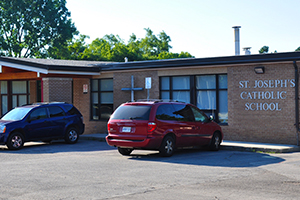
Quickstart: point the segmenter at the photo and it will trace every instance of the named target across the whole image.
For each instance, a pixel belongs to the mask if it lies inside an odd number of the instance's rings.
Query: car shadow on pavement
[[[25,143],[24,147],[22,149],[18,150],[10,150],[4,145],[0,145],[0,153],[2,152],[14,154],[43,154],[52,153],[73,152],[81,152],[102,151],[113,150],[116,148],[111,147],[105,143],[97,141],[85,140],[80,140],[80,138],[76,144],[66,144],[64,140],[55,140],[50,143],[38,142],[31,142]]]
[[[239,168],[250,167],[255,167],[283,162],[285,160],[281,158],[271,154],[260,153],[240,151],[230,151],[226,150],[214,151],[210,151],[203,149],[185,149],[181,150],[177,150],[172,157],[161,157],[158,152],[152,152],[145,154],[141,151],[133,152],[128,158],[133,160],[142,161],[160,162],[176,164],[194,165],[205,166],[228,167],[235,167]]]

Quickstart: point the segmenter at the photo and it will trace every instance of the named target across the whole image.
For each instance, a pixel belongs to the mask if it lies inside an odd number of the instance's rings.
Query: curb
[[[299,146],[291,145],[269,144],[259,143],[252,143],[233,141],[223,141],[220,148],[221,150],[238,151],[256,152],[271,153],[285,153],[298,152],[300,151],[300,147]],[[106,138],[107,134],[103,133],[100,134],[93,134],[81,135],[80,138],[82,140],[91,140],[103,142],[106,142],[105,136]]]

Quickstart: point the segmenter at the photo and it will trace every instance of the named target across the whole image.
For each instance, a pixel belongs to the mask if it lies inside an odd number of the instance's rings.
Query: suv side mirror
[[[211,115],[210,114],[209,120],[212,121],[214,120],[213,116]]]

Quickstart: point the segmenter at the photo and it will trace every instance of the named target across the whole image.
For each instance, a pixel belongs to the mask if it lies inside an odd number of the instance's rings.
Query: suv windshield
[[[117,109],[111,117],[111,119],[122,119],[139,120],[149,120],[149,116],[151,108],[151,106],[132,105],[127,105],[125,106],[121,106],[118,108]]]
[[[32,108],[30,107],[20,107],[18,108],[14,108],[14,109],[10,111],[1,118],[2,120],[15,121],[22,120],[26,115]]]

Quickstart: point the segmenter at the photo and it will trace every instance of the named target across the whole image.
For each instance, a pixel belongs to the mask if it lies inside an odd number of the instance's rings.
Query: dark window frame
[[[3,115],[6,113],[2,113],[3,112],[2,103],[2,97],[5,96],[7,97],[7,112],[14,108],[13,105],[13,95],[16,95],[16,98],[17,106],[21,106],[23,105],[18,105],[19,100],[19,96],[24,95],[26,95],[26,99],[27,103],[25,104],[29,104],[30,102],[30,82],[26,80],[26,93],[13,93],[12,86],[13,85],[12,82],[17,81],[25,81],[23,80],[2,80],[7,82],[7,93],[1,93],[0,96],[1,104],[1,115]]]
[[[161,94],[163,92],[169,92],[170,101],[171,100],[173,100],[173,93],[176,92],[184,91],[185,92],[190,92],[190,95],[190,101],[192,101],[192,99],[193,99],[195,95],[191,93],[190,91],[193,89],[194,80],[190,77],[192,76],[187,75],[183,75],[179,76],[165,76],[163,77],[168,77],[169,79],[169,90],[163,90],[161,89],[162,83],[161,77],[162,78],[161,76],[159,80],[160,85],[160,99],[162,95]],[[189,89],[173,89],[173,78],[176,77],[188,77],[190,78],[190,82]]]
[[[159,80],[160,86],[160,98],[162,98],[162,92],[169,92],[169,96],[171,100],[175,100],[173,98],[173,92],[176,91],[189,91],[190,93],[190,101],[189,103],[196,105],[197,105],[197,92],[200,91],[215,91],[216,93],[216,98],[215,102],[216,106],[216,109],[199,109],[205,113],[213,112],[214,116],[214,120],[218,123],[222,125],[228,125],[228,123],[222,123],[220,122],[218,114],[220,110],[220,91],[228,91],[228,86],[225,88],[220,88],[219,83],[219,76],[226,75],[227,77],[227,73],[222,73],[220,74],[201,74],[189,75],[190,79],[190,89],[188,90],[173,90],[173,84],[172,86],[173,81],[173,77],[184,77],[188,75],[172,76],[161,76]],[[214,75],[215,77],[216,88],[214,89],[197,89],[196,86],[196,77],[199,76],[208,76],[210,75]],[[162,89],[162,78],[166,77],[170,78],[169,79],[169,90],[165,89]]]
[[[108,121],[108,118],[103,118],[101,114],[101,106],[105,105],[112,108],[112,112],[113,110],[113,102],[110,104],[105,103],[101,103],[101,96],[106,93],[112,93],[113,95],[113,87],[112,90],[101,90],[101,80],[109,80],[113,81],[113,78],[105,78],[103,79],[90,79],[90,84],[91,88],[90,97],[91,100],[90,105],[90,120],[93,121]],[[93,114],[93,108],[94,104],[93,101],[93,94],[96,94],[98,99],[98,103],[97,106],[98,108],[96,112],[96,115]],[[98,89],[96,90],[94,90],[93,85],[93,81],[97,81],[97,85]],[[98,117],[98,119],[95,119],[94,116]]]

